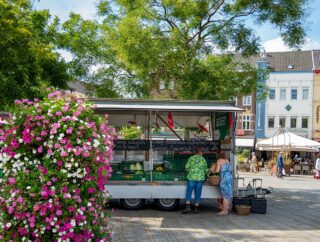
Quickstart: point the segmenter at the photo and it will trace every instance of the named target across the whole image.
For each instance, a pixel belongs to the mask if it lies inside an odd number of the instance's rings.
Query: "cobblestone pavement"
[[[268,210],[266,215],[254,214],[247,216],[240,216],[233,214],[226,216],[216,216],[217,209],[211,200],[204,202],[199,214],[195,215],[194,214],[182,215],[180,210],[169,212],[158,211],[152,204],[146,205],[143,210],[133,211],[128,211],[120,209],[116,205],[115,211],[111,220],[115,241],[157,241],[161,242],[170,241],[267,241],[290,241],[294,242],[307,241],[320,241],[320,180],[315,180],[310,176],[304,176],[296,175],[279,180],[278,178],[262,173],[257,174],[241,173],[239,176],[249,178],[245,180],[248,181],[253,178],[263,178],[263,187],[273,187],[273,193],[267,197],[268,201]]]

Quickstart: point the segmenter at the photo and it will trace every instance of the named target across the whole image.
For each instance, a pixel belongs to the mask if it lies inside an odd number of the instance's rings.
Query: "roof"
[[[85,94],[87,93],[87,89],[85,85],[87,83],[80,81],[71,81],[73,82],[68,82],[68,86],[71,91],[73,92],[82,93],[80,94]]]
[[[266,57],[269,69],[273,72],[286,72],[307,71],[320,70],[320,50],[313,50],[303,51],[300,50],[296,51],[274,52],[266,52]],[[249,57],[244,57],[237,53],[234,57],[237,61],[244,63],[249,64],[254,67],[257,67],[257,62],[261,60],[261,56],[257,55]]]
[[[314,70],[320,70],[320,50],[313,50],[312,52],[313,56]]]
[[[268,52],[266,53],[267,57],[267,61],[270,69],[275,72],[302,71],[313,71],[312,55],[311,51],[288,51],[286,52]],[[289,67],[291,66],[292,68]]]
[[[183,100],[148,100],[126,99],[89,99],[97,105],[97,110],[120,110],[118,111],[127,110],[152,111],[186,111],[199,112],[222,111],[243,111],[242,109],[235,107],[235,101],[205,101]]]

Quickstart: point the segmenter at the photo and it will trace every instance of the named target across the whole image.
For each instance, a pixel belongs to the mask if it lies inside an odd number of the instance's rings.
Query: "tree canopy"
[[[48,11],[41,11],[33,10],[29,0],[24,0],[16,1],[14,0],[0,0],[0,96],[0,110],[5,108],[6,105],[12,104],[15,99],[42,97],[46,86],[52,86],[62,88],[66,88],[66,83],[70,78],[67,67],[65,62],[57,52],[53,40],[55,32],[55,25],[50,23],[50,16]]]
[[[270,23],[279,30],[282,37],[286,44],[291,47],[297,47],[303,43],[305,34],[303,24],[305,12],[304,8],[305,0],[237,0],[232,1],[220,0],[125,0],[111,1],[101,0],[98,9],[103,19],[101,31],[103,40],[107,42],[107,51],[113,56],[113,60],[122,68],[122,73],[131,77],[121,81],[128,90],[141,97],[156,96],[153,90],[158,88],[160,82],[164,82],[167,86],[173,81],[175,85],[174,91],[169,93],[169,97],[182,98],[209,99],[219,99],[241,94],[248,93],[256,88],[257,75],[253,67],[236,62],[236,58],[226,53],[230,51],[246,56],[257,54],[260,49],[260,39],[245,22],[248,18],[254,19],[256,24]]]
[[[57,17],[51,22],[49,12],[33,10],[29,0],[0,0],[0,52],[0,106],[17,98],[41,96],[42,87],[49,86],[65,87],[66,82],[71,78],[86,81],[97,97],[112,97],[127,96],[145,98],[215,99],[227,99],[233,96],[247,94],[257,88],[257,72],[256,68],[238,61],[237,55],[249,56],[257,54],[260,50],[260,40],[248,23],[248,18],[257,25],[267,23],[278,29],[284,42],[291,47],[299,47],[304,41],[305,33],[304,29],[305,5],[307,0],[136,0],[100,0],[97,9],[100,18],[96,20],[85,20],[79,14],[71,13],[69,19],[61,24]],[[57,52],[58,49],[66,50],[73,55],[72,61],[66,63]],[[165,91],[158,88],[160,84],[165,87]]]

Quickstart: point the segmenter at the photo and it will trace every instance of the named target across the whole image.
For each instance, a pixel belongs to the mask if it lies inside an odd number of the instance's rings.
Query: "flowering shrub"
[[[0,158],[4,176],[0,181],[0,239],[16,241],[107,241],[111,240],[111,233],[107,223],[109,217],[105,209],[108,196],[104,189],[106,183],[112,172],[109,162],[112,157],[112,132],[104,118],[93,113],[93,105],[69,95],[64,95],[57,91],[48,95],[48,98],[40,102],[36,99],[32,101],[25,99],[21,101],[16,101],[16,106],[10,118],[0,121]]]

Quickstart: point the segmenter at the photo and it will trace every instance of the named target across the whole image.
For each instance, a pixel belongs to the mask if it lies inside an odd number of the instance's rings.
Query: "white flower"
[[[53,186],[52,185],[51,190],[55,191],[55,187]]]
[[[92,203],[90,202],[89,201],[87,205],[90,207],[92,206]]]
[[[49,199],[49,203],[52,203],[54,201],[51,199]]]
[[[76,179],[73,179],[73,183],[76,183],[77,182]]]
[[[10,228],[12,225],[9,221],[6,225],[7,228]]]
[[[76,222],[73,218],[71,221],[71,224],[73,227],[76,226]]]
[[[58,231],[56,229],[52,229],[52,232],[55,233]]]
[[[27,191],[28,190],[32,188],[29,186],[26,187]]]
[[[57,217],[54,217],[53,220],[56,221],[57,221]]]
[[[25,157],[24,160],[27,161],[29,160],[28,157]]]
[[[52,139],[55,137],[52,135],[51,134],[49,138]]]
[[[33,154],[36,154],[37,152],[34,148],[32,151]]]
[[[61,134],[58,136],[63,137],[65,136],[64,133],[59,133]]]
[[[50,223],[52,227],[53,225],[54,227],[54,222],[53,221]]]
[[[80,166],[79,165],[77,162],[73,165],[76,167]]]

